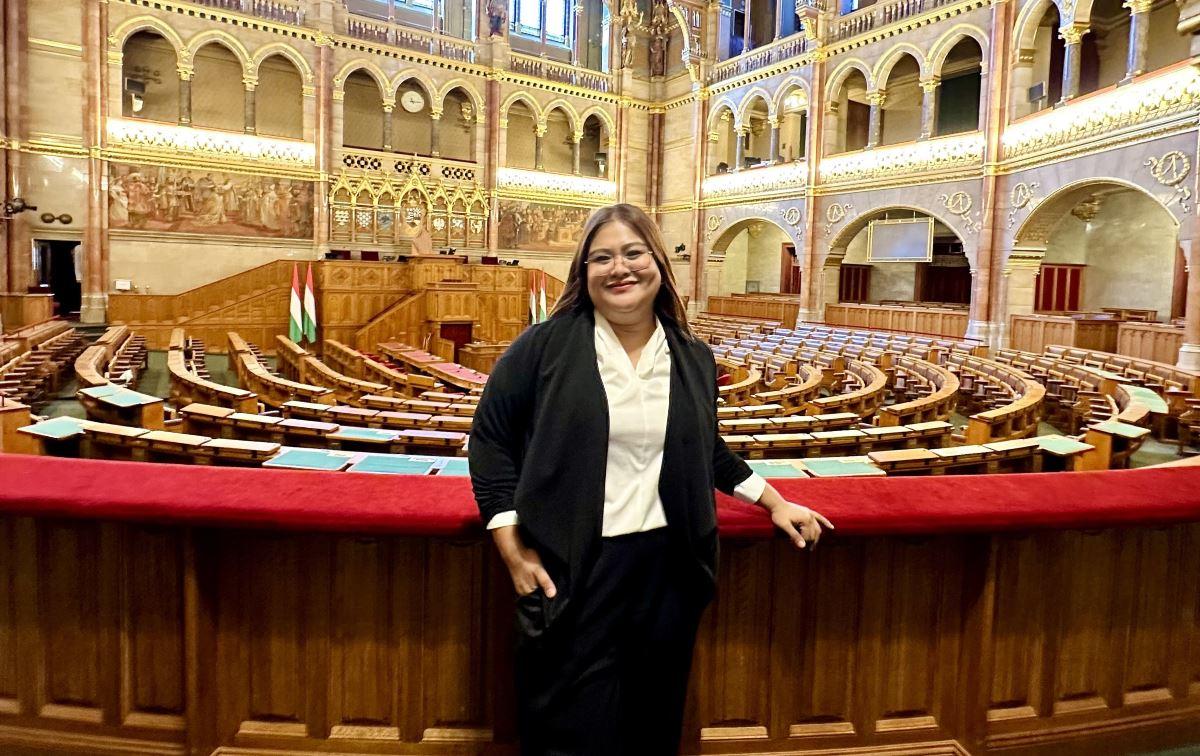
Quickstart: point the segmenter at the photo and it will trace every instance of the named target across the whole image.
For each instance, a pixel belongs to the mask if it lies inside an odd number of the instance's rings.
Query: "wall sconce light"
[[[56,216],[52,213],[42,213],[39,217],[42,222],[46,224],[51,224],[56,221],[60,222],[65,225],[71,224],[74,218],[70,214],[64,213]]]

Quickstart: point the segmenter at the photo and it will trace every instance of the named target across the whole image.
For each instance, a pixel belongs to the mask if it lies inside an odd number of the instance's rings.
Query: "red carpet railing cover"
[[[0,511],[13,514],[205,526],[407,535],[460,535],[482,531],[467,477],[365,475],[300,471],[276,471],[69,459],[0,454]],[[773,484],[789,499],[821,509],[836,525],[839,535],[925,534],[1160,525],[1200,521],[1200,467],[1181,466],[1118,471],[960,476],[773,480]],[[718,494],[719,524],[723,537],[761,538],[771,535],[770,523],[764,511]]]

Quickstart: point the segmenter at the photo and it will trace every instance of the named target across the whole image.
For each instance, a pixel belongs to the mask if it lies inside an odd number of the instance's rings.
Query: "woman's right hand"
[[[498,527],[492,530],[493,538],[501,557],[508,569],[516,592],[521,596],[531,594],[540,587],[547,598],[554,598],[556,591],[555,585],[544,568],[536,550],[525,545],[520,538],[517,525]]]

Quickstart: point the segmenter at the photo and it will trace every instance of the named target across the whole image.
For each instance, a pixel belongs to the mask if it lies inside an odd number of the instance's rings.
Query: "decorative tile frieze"
[[[1126,132],[1179,118],[1194,120],[1200,103],[1200,72],[1193,66],[1185,65],[1155,77],[1098,93],[1025,118],[1007,127],[1002,136],[1003,156],[1006,161],[1063,149],[1075,145],[1111,138],[1127,138]]]
[[[525,196],[552,200],[558,197],[578,198],[593,201],[611,201],[617,197],[617,187],[615,182],[598,178],[550,173],[505,167],[497,169],[497,192],[509,196]]]
[[[828,157],[821,161],[819,172],[821,185],[862,183],[900,179],[910,183],[915,176],[923,174],[941,176],[945,174],[974,170],[982,167],[985,143],[982,133],[975,132],[968,134],[951,136],[877,148]]]
[[[702,192],[706,201],[734,197],[749,197],[774,196],[782,193],[792,195],[804,192],[807,183],[808,167],[806,162],[799,161],[709,176],[702,181]]]
[[[181,160],[248,162],[258,166],[313,169],[315,161],[315,145],[310,142],[273,138],[241,133],[220,131],[116,117],[107,119],[106,130],[109,149],[127,155],[148,158],[170,158]]]

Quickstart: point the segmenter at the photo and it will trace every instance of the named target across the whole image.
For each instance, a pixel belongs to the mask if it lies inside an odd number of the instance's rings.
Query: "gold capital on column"
[[[940,84],[940,77],[934,76],[920,81],[920,86],[923,92],[928,93],[935,92]]]
[[[1060,27],[1059,32],[1060,37],[1066,44],[1073,45],[1080,44],[1083,36],[1091,30],[1087,26],[1076,24]]]
[[[1125,0],[1123,7],[1129,10],[1134,14],[1151,12],[1150,11],[1153,5],[1153,0]]]
[[[867,92],[867,96],[868,104],[874,107],[882,107],[886,101],[886,90],[874,90]]]

